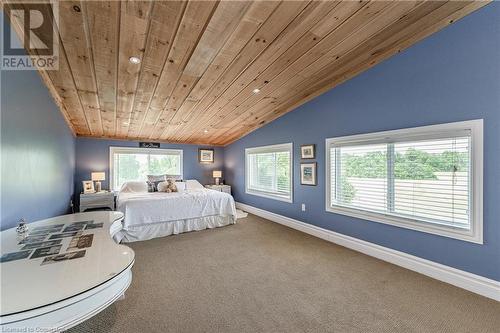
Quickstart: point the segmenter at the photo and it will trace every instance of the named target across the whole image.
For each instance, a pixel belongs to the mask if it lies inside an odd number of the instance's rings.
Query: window
[[[163,174],[178,175],[182,177],[183,171],[182,163],[183,159],[183,150],[165,149],[135,148],[118,147],[110,147],[110,177],[112,186],[112,190],[119,190],[125,181],[147,181],[147,175],[159,175]]]
[[[327,185],[327,210],[332,212],[460,239],[482,244],[482,147],[483,143],[482,120],[470,121],[367,134],[336,138],[326,139]]]
[[[275,145],[245,149],[246,163],[246,193],[275,199],[290,202],[292,202],[292,143]]]

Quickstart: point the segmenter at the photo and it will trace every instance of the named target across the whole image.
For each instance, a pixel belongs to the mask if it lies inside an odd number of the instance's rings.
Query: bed
[[[118,195],[116,209],[125,215],[120,229],[115,231],[113,237],[117,242],[131,242],[151,239],[181,233],[225,226],[236,223],[236,210],[233,197],[229,194],[204,188],[197,180],[185,180],[184,188],[175,193],[157,192],[148,192],[146,182],[128,182],[123,185]]]

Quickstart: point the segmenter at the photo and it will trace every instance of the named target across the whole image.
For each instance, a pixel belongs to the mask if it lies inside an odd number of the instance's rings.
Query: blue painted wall
[[[55,104],[37,72],[33,71],[1,71],[1,186],[1,230],[15,226],[20,218],[25,218],[30,222],[63,214],[68,213],[70,201],[73,191],[73,183],[75,159],[75,139],[58,108]]]
[[[238,201],[351,236],[500,281],[500,37],[500,3],[493,3],[452,25],[396,56],[309,102],[288,114],[226,147],[225,152],[226,181],[233,186],[233,194]],[[485,127],[484,204],[484,245],[480,245],[335,214],[325,211],[325,138],[371,132],[474,119],[483,118]],[[245,194],[244,148],[286,142],[294,142],[294,200],[292,204]],[[317,144],[318,186],[301,186],[299,180],[300,144]],[[307,211],[301,213],[300,204],[306,203]]]
[[[134,141],[108,140],[104,139],[84,138],[80,137],[76,139],[76,158],[75,181],[75,193],[81,193],[82,189],[82,181],[91,179],[91,172],[96,171],[102,171],[106,172],[106,181],[102,182],[103,189],[109,189],[109,148],[113,146],[120,147],[139,147],[138,142]],[[223,170],[223,178],[225,178],[224,165],[224,149],[221,147],[214,148],[214,163],[204,164],[198,162],[198,148],[213,148],[202,146],[183,144],[166,144],[162,143],[160,148],[183,149],[183,167],[184,179],[196,179],[203,184],[215,183],[212,177],[212,170]]]

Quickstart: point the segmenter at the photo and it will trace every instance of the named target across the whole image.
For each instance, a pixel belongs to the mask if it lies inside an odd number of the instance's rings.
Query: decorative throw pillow
[[[179,182],[175,182],[173,179],[169,178],[164,182],[160,182],[157,186],[158,193],[159,192],[165,192],[169,193],[174,192],[178,192],[178,189],[177,184],[183,184]]]
[[[157,184],[157,188],[158,192],[166,192],[167,186],[168,188],[168,182],[166,181],[162,181],[164,182],[161,182]]]
[[[175,184],[177,188],[177,192],[180,192],[185,191],[186,187],[186,183],[184,182],[176,181]]]
[[[181,182],[183,181],[181,176],[179,175],[169,175],[167,174],[165,175],[166,179],[173,179],[177,182]]]
[[[139,193],[148,191],[148,184],[144,182],[140,181],[128,181],[130,182],[125,182],[122,186],[120,190],[120,192],[127,192],[131,193],[135,192]]]
[[[202,185],[196,180],[185,180],[186,184],[186,190],[204,189],[203,185]]]
[[[147,180],[148,186],[148,192],[156,192],[158,191],[157,186],[160,182],[166,181],[166,175],[147,175],[148,182]]]

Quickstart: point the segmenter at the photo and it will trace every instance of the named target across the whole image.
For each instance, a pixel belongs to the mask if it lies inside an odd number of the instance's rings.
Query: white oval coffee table
[[[124,295],[131,282],[132,276],[131,268],[134,262],[134,251],[128,247],[114,242],[109,230],[114,230],[123,218],[123,214],[118,212],[89,212],[61,216],[28,224],[31,237],[39,237],[25,240],[25,244],[20,244],[15,228],[1,232],[1,253],[3,261],[0,265],[1,282],[0,321],[2,331],[29,331],[64,330],[74,326],[98,313]],[[5,257],[9,253],[16,254]]]

